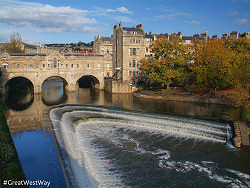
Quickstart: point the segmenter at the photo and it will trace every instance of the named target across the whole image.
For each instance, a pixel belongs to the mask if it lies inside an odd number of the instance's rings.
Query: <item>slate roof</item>
[[[111,44],[112,44],[112,40],[111,37],[101,37],[102,41],[103,42],[107,42]]]
[[[138,35],[140,35],[144,34],[143,30],[139,29],[140,28],[130,27],[122,27],[124,31],[131,32],[129,31],[137,32]]]

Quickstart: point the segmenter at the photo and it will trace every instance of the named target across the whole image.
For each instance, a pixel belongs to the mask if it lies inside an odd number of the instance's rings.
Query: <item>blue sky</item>
[[[250,32],[250,0],[150,0],[23,0],[0,0],[0,42],[6,42],[12,32],[16,32],[20,33],[24,41],[30,43],[68,43],[81,41],[86,42],[94,41],[94,36],[101,34],[101,36],[111,36],[113,31],[113,26],[122,20],[123,26],[135,26],[141,23],[146,33],[152,30],[153,33],[172,33],[182,31],[183,35],[189,36],[195,33],[208,32],[209,36],[217,34],[220,38],[223,32],[230,32],[234,30],[241,32]]]

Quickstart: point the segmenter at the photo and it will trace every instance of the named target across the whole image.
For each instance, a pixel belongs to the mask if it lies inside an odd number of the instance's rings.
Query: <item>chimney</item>
[[[208,33],[204,32],[202,33],[201,34],[201,38],[204,38],[207,42],[207,34]]]
[[[181,41],[182,39],[182,32],[178,32],[177,35],[177,36]]]
[[[236,31],[234,31],[230,33],[230,37],[231,37],[236,40],[238,39],[238,32]]]
[[[199,33],[195,33],[193,36],[193,38],[199,38],[200,37]]]
[[[140,24],[136,26],[137,29],[141,29],[142,31],[143,27],[142,24]]]
[[[219,38],[218,35],[213,35],[212,38],[212,40],[218,39]]]

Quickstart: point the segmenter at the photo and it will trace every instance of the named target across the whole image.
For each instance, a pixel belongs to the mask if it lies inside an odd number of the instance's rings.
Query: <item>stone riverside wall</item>
[[[174,101],[191,102],[203,103],[216,104],[227,104],[227,102],[225,98],[214,98],[204,97],[188,96],[170,95],[151,95],[141,94],[135,93],[134,96],[137,97],[146,98],[155,99],[170,100]]]
[[[250,130],[248,126],[247,127],[246,123],[242,122],[234,122],[234,128],[235,132],[234,145],[237,147],[241,147],[242,145],[245,146],[249,146],[250,144]]]
[[[112,93],[132,93],[138,89],[134,86],[132,86],[128,83],[130,82],[128,82],[117,80],[109,79],[105,79],[104,82],[104,90]]]

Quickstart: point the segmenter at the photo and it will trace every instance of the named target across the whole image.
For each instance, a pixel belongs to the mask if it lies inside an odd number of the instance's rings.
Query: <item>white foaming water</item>
[[[76,177],[71,181],[72,187],[124,187],[122,179],[122,171],[116,168],[113,160],[108,158],[109,154],[100,145],[96,144],[96,140],[104,140],[117,147],[122,148],[126,147],[128,151],[138,153],[151,155],[157,159],[160,168],[165,168],[169,170],[174,170],[181,173],[186,173],[192,170],[197,171],[216,181],[224,183],[230,183],[236,186],[244,185],[242,181],[246,184],[249,179],[248,175],[240,172],[228,169],[227,171],[237,175],[246,180],[240,180],[225,176],[218,175],[212,167],[215,165],[213,161],[203,161],[199,164],[194,162],[186,161],[184,162],[171,160],[171,153],[167,150],[156,148],[153,152],[141,147],[141,142],[131,137],[128,133],[124,134],[119,133],[119,129],[122,129],[131,131],[148,132],[149,136],[154,134],[166,136],[175,136],[179,137],[225,143],[227,138],[230,138],[230,127],[222,124],[181,118],[161,116],[114,110],[93,106],[63,106],[51,110],[50,115],[59,145],[62,150],[67,152],[68,157],[64,162],[64,166],[66,163],[66,171],[70,172],[69,177]]]

